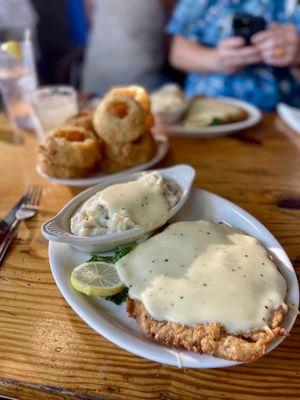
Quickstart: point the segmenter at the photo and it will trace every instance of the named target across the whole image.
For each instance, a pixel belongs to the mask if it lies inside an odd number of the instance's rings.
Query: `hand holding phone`
[[[266,22],[263,17],[255,16],[245,13],[235,13],[233,19],[232,25],[233,35],[243,37],[247,46],[251,44],[251,38],[253,35],[266,29]]]
[[[245,40],[241,37],[236,36],[224,39],[219,43],[216,49],[217,59],[216,58],[217,71],[223,72],[231,74],[249,65],[257,63],[261,61],[261,57],[258,49],[253,46],[245,46]]]

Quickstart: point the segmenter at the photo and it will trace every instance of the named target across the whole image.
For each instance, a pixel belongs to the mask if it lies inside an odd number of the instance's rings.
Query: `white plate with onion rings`
[[[150,160],[145,163],[114,173],[110,173],[110,174],[98,171],[88,176],[80,178],[69,179],[57,178],[50,176],[43,172],[39,166],[36,167],[37,171],[43,178],[53,182],[69,186],[78,187],[87,187],[95,185],[104,181],[105,179],[113,177],[126,175],[141,171],[146,170],[152,167],[163,159],[167,153],[169,148],[169,140],[165,135],[155,134],[153,136],[156,148],[156,151],[154,155]]]

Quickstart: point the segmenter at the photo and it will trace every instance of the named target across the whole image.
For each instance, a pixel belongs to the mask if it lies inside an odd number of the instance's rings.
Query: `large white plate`
[[[49,242],[49,255],[51,270],[56,283],[63,296],[73,309],[89,326],[115,344],[135,354],[164,364],[194,368],[209,368],[226,367],[239,364],[205,355],[200,355],[181,350],[176,351],[153,342],[146,338],[139,330],[135,321],[127,316],[124,305],[118,306],[99,298],[90,298],[75,291],[70,284],[69,279],[72,269],[79,264],[87,260],[87,254],[79,251],[67,244]],[[172,220],[190,220],[203,219],[217,221],[225,221],[259,239],[278,261],[278,267],[288,283],[288,302],[295,304],[295,310],[299,305],[299,289],[295,272],[289,259],[282,247],[269,231],[257,220],[245,211],[234,204],[218,196],[203,190],[193,189],[189,199],[179,213]],[[296,317],[296,312],[291,308],[282,325],[290,331]],[[268,348],[268,352],[278,345],[284,338],[277,338]]]
[[[246,129],[259,123],[262,117],[261,111],[256,107],[247,102],[230,98],[222,97],[221,100],[241,108],[245,110],[248,114],[248,118],[243,121],[220,125],[206,127],[200,128],[187,128],[181,125],[180,123],[172,125],[161,125],[154,128],[158,132],[166,132],[170,134],[175,135],[193,137],[216,137],[221,136],[228,135],[235,132]]]
[[[50,181],[70,186],[79,187],[86,187],[101,183],[104,179],[109,178],[117,176],[121,176],[149,169],[160,161],[164,158],[169,148],[169,142],[168,138],[164,135],[155,134],[154,138],[156,145],[156,152],[152,159],[145,163],[136,166],[113,174],[109,174],[101,172],[98,172],[89,176],[83,178],[73,179],[65,179],[57,178],[50,176],[43,172],[39,166],[36,167],[38,173],[44,178]]]

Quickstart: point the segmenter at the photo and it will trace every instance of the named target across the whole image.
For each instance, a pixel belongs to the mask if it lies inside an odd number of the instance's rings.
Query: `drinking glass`
[[[25,31],[23,42],[14,42],[19,50],[17,54],[11,54],[4,49],[4,43],[0,44],[0,88],[5,108],[13,127],[15,133],[19,134],[19,128],[26,129],[37,129],[36,121],[30,100],[32,91],[36,88],[37,82],[34,59],[31,40],[29,31]]]
[[[48,86],[42,87],[33,92],[32,97],[32,103],[37,117],[44,132],[46,133],[54,129],[61,124],[68,118],[75,115],[78,111],[77,93],[71,86],[54,85],[52,86]]]

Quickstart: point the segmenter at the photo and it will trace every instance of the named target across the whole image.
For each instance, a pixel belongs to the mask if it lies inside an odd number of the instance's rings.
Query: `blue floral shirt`
[[[221,40],[232,35],[232,17],[235,12],[245,12],[253,15],[264,16],[268,24],[274,21],[281,23],[295,23],[300,33],[300,6],[290,7],[294,0],[180,0],[168,25],[167,30],[170,34],[183,36],[195,42],[200,42],[204,45],[214,47]],[[300,83],[296,81],[288,69],[275,69],[262,64],[247,67],[231,75],[220,73],[191,73],[187,75],[185,89],[188,96],[201,94],[209,96],[229,96],[242,99],[253,103],[264,110],[273,109],[280,100],[300,108]]]

